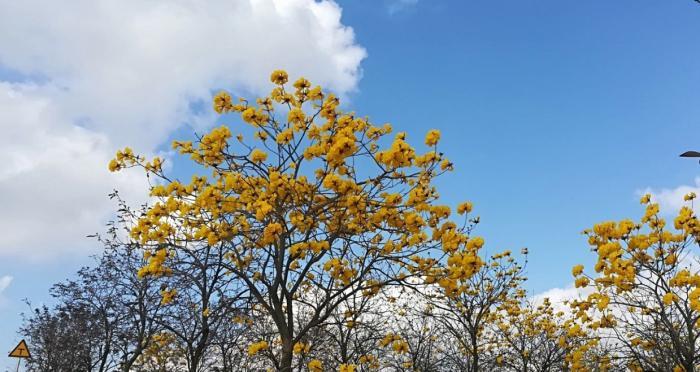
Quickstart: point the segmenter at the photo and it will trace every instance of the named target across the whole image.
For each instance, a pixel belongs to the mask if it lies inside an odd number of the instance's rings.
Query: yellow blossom
[[[255,149],[251,152],[250,157],[251,161],[258,163],[264,162],[267,159],[268,155],[264,151],[257,149]]]
[[[646,194],[641,197],[640,202],[642,204],[647,204],[649,203],[651,199],[651,195],[650,194]]]
[[[277,85],[284,85],[288,80],[288,75],[286,71],[282,70],[277,70],[273,71],[270,78],[271,82]]]
[[[295,354],[299,354],[308,353],[310,350],[310,345],[305,344],[301,342],[299,342],[295,344],[293,348],[293,353]]]
[[[323,366],[321,361],[317,359],[312,359],[308,364],[309,372],[323,372]]]
[[[663,303],[668,306],[670,306],[675,301],[677,296],[672,293],[673,292],[667,292],[663,297]]]
[[[267,341],[260,341],[249,345],[248,350],[248,354],[249,356],[253,356],[260,352],[260,351],[268,349],[269,346]]]
[[[230,95],[226,91],[221,91],[214,96],[213,103],[213,107],[216,112],[220,114],[229,111],[232,107],[232,100]]]
[[[166,305],[172,302],[177,294],[177,290],[175,289],[171,289],[169,290],[165,289],[161,291],[161,304]]]
[[[471,212],[473,207],[471,202],[465,202],[458,205],[457,211],[459,214],[463,214]]]
[[[434,146],[437,144],[440,139],[441,135],[439,130],[433,129],[427,133],[425,140],[426,145],[430,146]]]

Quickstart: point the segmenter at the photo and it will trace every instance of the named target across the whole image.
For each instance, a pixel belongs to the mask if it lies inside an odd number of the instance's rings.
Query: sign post
[[[17,358],[18,360],[17,368],[17,372],[19,372],[19,370],[20,364],[22,359],[27,359],[31,357],[31,355],[25,340],[21,340],[19,344],[9,353],[9,357]]]

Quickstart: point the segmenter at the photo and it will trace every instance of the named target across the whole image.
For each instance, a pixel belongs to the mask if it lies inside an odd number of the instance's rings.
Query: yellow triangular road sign
[[[31,356],[27,345],[25,341],[21,340],[19,344],[10,352],[9,357],[22,358],[30,358]]]

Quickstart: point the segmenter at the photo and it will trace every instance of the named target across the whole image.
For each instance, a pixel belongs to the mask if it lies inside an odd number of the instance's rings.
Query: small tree
[[[449,335],[449,339],[453,341],[460,354],[451,356],[460,371],[477,372],[494,363],[494,343],[489,334],[491,328],[498,318],[498,311],[508,311],[512,307],[517,308],[526,295],[520,284],[525,280],[523,271],[524,267],[514,259],[510,251],[506,251],[490,257],[482,268],[473,276],[457,282],[454,286],[450,286],[444,289],[444,300],[439,299],[434,302],[437,309],[436,314],[439,318],[443,328]],[[528,252],[523,250],[524,255]]]
[[[412,291],[394,298],[389,296],[389,314],[386,314],[388,333],[379,343],[386,352],[382,360],[384,367],[397,371],[417,371],[433,372],[455,370],[454,360],[449,353],[450,349],[448,333],[441,322],[440,318],[435,316],[434,297],[426,296],[426,292],[437,292],[437,287],[433,285],[421,289],[423,294]]]
[[[590,245],[598,257],[594,270],[595,274],[585,274],[582,264],[573,268],[577,287],[586,289],[592,293],[585,298],[574,302],[572,306],[579,320],[600,338],[614,340],[610,343],[614,348],[612,355],[621,360],[632,370],[679,371],[694,371],[700,360],[700,273],[695,257],[690,248],[697,245],[700,234],[700,223],[694,213],[691,206],[684,206],[673,222],[674,229],[668,229],[665,221],[659,214],[659,205],[650,201],[650,195],[645,195],[641,201],[646,207],[646,211],[639,224],[629,220],[601,223],[586,231]],[[696,195],[691,193],[684,198],[692,202]]]
[[[160,326],[176,339],[184,352],[188,372],[211,370],[210,363],[219,364],[221,356],[215,351],[214,342],[221,348],[223,340],[215,337],[231,336],[233,318],[238,315],[245,314],[247,303],[246,292],[239,281],[227,271],[223,262],[225,258],[221,244],[211,246],[205,245],[186,250],[171,252],[168,276],[162,279],[163,286],[161,303],[164,307],[162,314],[159,318]],[[149,279],[150,275],[144,275],[144,279]]]
[[[33,357],[28,366],[43,371],[62,371],[69,370],[92,371],[130,371],[149,344],[152,337],[160,331],[161,301],[160,285],[153,278],[139,278],[136,271],[147,262],[143,257],[143,253],[137,245],[122,242],[119,237],[129,211],[120,199],[119,221],[110,223],[106,237],[96,236],[105,249],[96,260],[96,266],[80,268],[74,279],[55,284],[50,291],[57,303],[55,307],[43,307],[32,311],[31,316],[25,318],[21,331],[32,343]],[[116,193],[111,196],[119,200]]]
[[[125,228],[125,223],[131,217],[131,212],[115,191],[112,197],[118,200],[120,208],[119,221],[108,224],[108,231],[106,237],[98,236],[98,240],[104,245],[105,249],[96,267],[90,270],[83,271],[93,273],[83,280],[88,293],[84,294],[87,303],[98,301],[101,297],[90,294],[89,286],[99,285],[109,289],[106,294],[117,316],[114,320],[114,331],[111,349],[121,371],[130,371],[149,345],[152,338],[162,330],[162,312],[161,285],[156,279],[138,277],[137,272],[146,262],[141,249],[137,244],[122,241],[120,230]],[[84,276],[79,272],[79,277]]]
[[[565,313],[560,311],[555,311],[549,299],[545,298],[541,304],[537,305],[527,301],[521,306],[513,306],[502,312],[498,312],[498,319],[494,324],[493,341],[496,346],[495,351],[496,357],[495,364],[500,370],[517,371],[532,371],[543,372],[564,370],[566,363],[566,356],[572,345],[572,341],[567,332]]]
[[[360,292],[350,297],[329,317],[324,326],[318,334],[318,341],[311,339],[316,349],[310,351],[314,356],[323,361],[327,368],[333,368],[343,364],[350,365],[357,365],[362,372],[371,366],[378,366],[377,350],[379,342],[386,332],[387,328],[385,324],[388,320],[387,314],[389,310],[385,304],[385,297],[381,295],[377,296],[369,296]]]
[[[76,371],[95,371],[105,359],[103,354],[105,342],[104,335],[104,329],[100,323],[99,316],[94,313],[86,306],[76,303],[62,305],[55,309],[51,309],[45,306],[33,309],[31,315],[25,317],[23,327],[19,330],[32,346],[32,358],[27,360],[28,371],[47,372]]]
[[[438,194],[432,180],[453,166],[436,148],[441,133],[432,129],[424,141],[430,149],[421,155],[407,142],[405,133],[398,133],[387,148],[382,149],[381,140],[392,131],[391,126],[376,127],[366,119],[339,109],[339,99],[302,78],[295,82],[291,91],[287,90],[287,73],[275,70],[270,78],[276,86],[269,96],[257,100],[255,104],[245,100],[234,104],[229,93],[221,92],[214,99],[214,109],[221,114],[236,113],[253,129],[252,141],[240,133],[235,136],[237,146],[229,141],[233,135],[228,127],[222,126],[192,142],[174,142],[174,148],[211,172],[206,176],[195,177],[186,185],[163,174],[159,157],[148,162],[128,149],[119,152],[110,165],[112,171],[137,165],[165,182],[151,188],[151,196],[158,199],[139,220],[131,231],[131,237],[155,252],[143,274],[156,275],[168,272],[167,259],[176,252],[189,251],[206,246],[223,246],[227,261],[226,268],[245,285],[250,295],[274,322],[281,345],[279,353],[268,353],[278,371],[291,371],[294,363],[294,348],[315,328],[323,324],[337,308],[355,293],[404,282],[411,277],[431,276],[448,287],[451,282],[471,277],[482,265],[477,252],[480,245],[449,220],[450,207],[437,204]],[[251,344],[251,355],[271,346],[265,343]],[[442,256],[449,256],[447,267],[439,268]],[[302,318],[295,316],[299,311],[308,314]]]

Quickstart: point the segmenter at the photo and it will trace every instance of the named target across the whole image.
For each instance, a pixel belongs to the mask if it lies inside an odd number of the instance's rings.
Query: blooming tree
[[[206,170],[208,174],[194,177],[187,183],[167,177],[158,158],[148,161],[127,148],[119,152],[109,166],[112,171],[138,166],[161,181],[151,188],[150,195],[157,199],[131,228],[131,237],[151,252],[149,263],[139,272],[143,276],[158,276],[172,273],[167,261],[179,253],[212,246],[223,250],[225,270],[243,283],[250,297],[274,322],[280,347],[263,341],[250,345],[251,356],[268,349],[267,356],[278,370],[291,371],[294,365],[294,351],[312,330],[325,322],[341,304],[356,293],[372,296],[385,286],[409,283],[409,278],[426,278],[448,289],[473,275],[483,265],[477,253],[484,240],[469,237],[468,232],[450,219],[451,207],[438,204],[439,195],[433,183],[436,177],[452,169],[452,163],[436,150],[441,134],[436,130],[429,131],[425,139],[427,151],[421,154],[407,142],[405,133],[397,133],[389,144],[385,138],[393,131],[390,125],[375,126],[367,119],[342,110],[338,98],[301,77],[289,88],[285,71],[274,71],[271,77],[274,87],[269,95],[252,102],[242,99],[235,104],[228,93],[222,92],[214,97],[214,109],[221,114],[236,114],[250,127],[251,136],[244,136],[244,128],[234,135],[229,127],[221,126],[194,141],[175,141],[173,147]],[[321,368],[319,361],[311,360],[309,368]],[[465,203],[458,211],[466,214],[469,208]]]
[[[444,288],[443,295],[434,300],[436,309],[435,313],[452,343],[458,346],[458,352],[454,353],[455,363],[462,370],[472,372],[482,370],[493,363],[495,344],[490,329],[498,319],[499,312],[504,312],[518,307],[525,296],[525,292],[521,285],[524,280],[524,266],[514,258],[510,250],[490,256],[485,265],[474,275],[456,282],[454,286]],[[527,250],[523,249],[523,255],[527,256]]]
[[[647,207],[640,223],[627,220],[616,222],[603,222],[584,232],[598,258],[594,268],[595,274],[586,274],[582,265],[575,266],[572,271],[576,279],[576,286],[592,292],[585,298],[571,303],[578,320],[601,339],[613,339],[611,354],[635,371],[656,370],[693,371],[700,361],[700,271],[692,247],[697,247],[700,236],[700,224],[691,206],[683,206],[673,223],[673,228],[667,228],[666,220],[659,215],[659,205],[650,201],[650,195],[645,195],[640,202]],[[696,197],[691,192],[684,199],[690,202]]]

